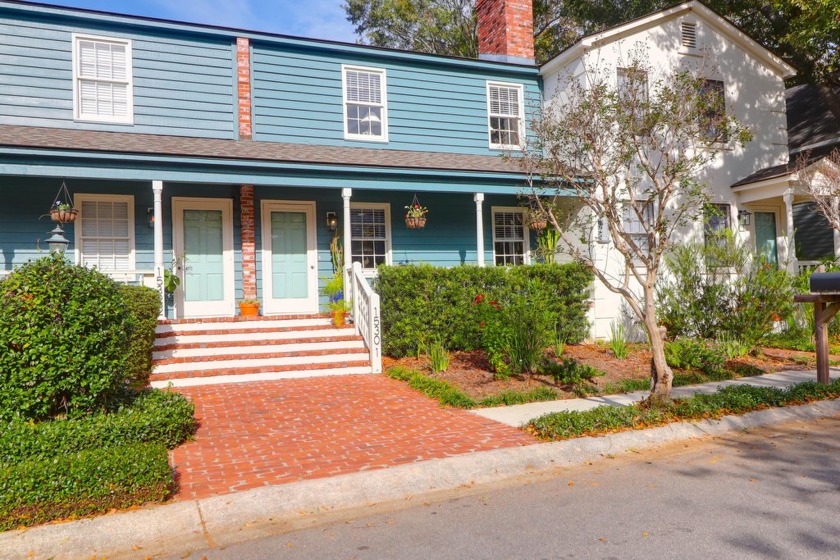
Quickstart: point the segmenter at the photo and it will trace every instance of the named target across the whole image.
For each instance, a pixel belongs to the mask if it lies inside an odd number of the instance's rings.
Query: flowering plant
[[[423,218],[428,213],[428,209],[418,204],[413,204],[404,207],[407,209],[406,218]]]
[[[51,207],[51,211],[66,211],[71,210],[73,209],[71,204],[67,203],[62,203],[60,200],[56,200],[52,208]]]

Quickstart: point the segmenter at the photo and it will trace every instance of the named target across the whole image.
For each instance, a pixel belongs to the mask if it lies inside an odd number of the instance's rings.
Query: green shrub
[[[667,342],[665,346],[666,361],[670,367],[680,369],[698,369],[708,374],[714,374],[721,371],[726,361],[726,357],[719,347],[710,341],[681,337],[671,342]]]
[[[51,520],[106,512],[113,508],[124,508],[166,498],[170,494],[172,480],[166,448],[159,444],[134,444],[106,449],[92,449],[48,459],[33,459],[15,464],[0,464],[0,531],[46,522]]]
[[[583,364],[572,358],[566,358],[561,362],[556,362],[548,360],[543,361],[540,367],[540,373],[552,376],[558,385],[574,385],[582,383],[584,381],[589,381],[595,377],[606,375],[605,373],[588,365]]]
[[[135,329],[133,330],[127,355],[126,368],[127,366],[126,377],[130,382],[131,386],[138,389],[147,386],[152,367],[152,354],[155,336],[155,329],[160,310],[161,303],[159,293],[152,288],[141,286],[122,285],[121,290],[128,309],[135,321]]]
[[[447,349],[439,339],[434,339],[428,346],[428,359],[430,370],[434,373],[440,373],[444,372],[448,369],[450,362],[450,355]]]
[[[0,282],[0,422],[16,418],[38,420],[64,414],[75,416],[101,410],[120,397],[125,385],[131,336],[135,325],[132,315],[126,312],[126,305],[118,284],[99,272],[80,266],[69,265],[58,254],[31,261],[17,269]]]
[[[46,459],[69,455],[88,449],[104,449],[138,443],[157,443],[171,449],[184,442],[194,433],[197,426],[194,416],[194,406],[181,394],[157,390],[145,390],[132,401],[113,413],[102,413],[72,419],[41,422],[12,421],[3,426],[0,435],[0,463],[12,463],[34,459]]]
[[[611,350],[617,359],[622,360],[628,356],[629,352],[624,324],[621,322],[612,322],[610,326],[611,334],[611,338],[608,343]]]
[[[556,391],[547,387],[538,387],[532,390],[523,392],[519,391],[506,391],[494,396],[486,397],[479,402],[479,406],[486,407],[508,406],[536,402],[549,401],[558,399],[558,395]]]
[[[503,304],[509,303],[515,294],[523,294],[527,286],[538,287],[539,306],[551,317],[551,324],[556,326],[565,341],[578,342],[589,332],[586,317],[592,274],[582,266],[575,264],[553,264],[504,268],[467,266],[450,268],[434,267],[430,265],[380,267],[376,288],[382,299],[383,349],[386,354],[397,357],[416,355],[418,346],[438,335],[447,348],[454,350],[471,350],[481,346],[481,332],[475,313],[474,298],[480,294]]]
[[[396,367],[387,371],[387,375],[392,378],[407,382],[410,387],[438,401],[445,406],[468,409],[476,406],[475,401],[447,382],[443,380],[436,379],[428,377],[417,371],[400,367]]]

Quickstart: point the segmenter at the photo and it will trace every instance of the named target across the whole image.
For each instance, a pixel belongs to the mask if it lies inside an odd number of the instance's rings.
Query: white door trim
[[[319,302],[318,288],[316,202],[310,201],[261,200],[261,231],[262,247],[261,251],[263,288],[263,306],[266,314],[307,313],[317,313]],[[306,216],[307,246],[307,267],[308,297],[297,300],[288,300],[274,299],[272,291],[272,284],[271,255],[272,251],[271,218],[270,213],[279,211],[304,212]]]
[[[179,317],[206,317],[235,316],[234,260],[233,241],[233,199],[220,198],[172,197],[173,229],[173,246],[174,256],[181,256],[184,252],[183,210],[216,210],[222,212],[223,222],[223,259],[224,281],[224,299],[219,302],[185,302],[184,297],[184,289],[175,290],[175,303]],[[183,285],[185,271],[181,268],[178,273]],[[186,262],[183,266],[189,266],[189,255],[186,255]]]

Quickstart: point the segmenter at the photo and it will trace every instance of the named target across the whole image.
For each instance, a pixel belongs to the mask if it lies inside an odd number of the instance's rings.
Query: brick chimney
[[[515,63],[534,64],[533,10],[531,0],[477,0],[476,7],[478,29],[479,59]]]

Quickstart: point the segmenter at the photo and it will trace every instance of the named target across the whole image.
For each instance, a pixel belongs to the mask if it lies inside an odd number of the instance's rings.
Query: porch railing
[[[382,350],[380,304],[379,295],[375,293],[363,274],[361,264],[355,261],[349,274],[351,281],[352,315],[355,327],[356,333],[361,335],[370,352],[371,364],[373,373],[382,373]]]
[[[816,270],[817,267],[824,263],[823,261],[811,260],[797,260],[797,273],[801,274],[804,272],[810,272]]]
[[[155,273],[153,270],[127,270],[125,271],[104,271],[104,273],[117,282],[126,284],[139,285],[156,288]],[[12,272],[11,270],[0,270],[0,280]]]

